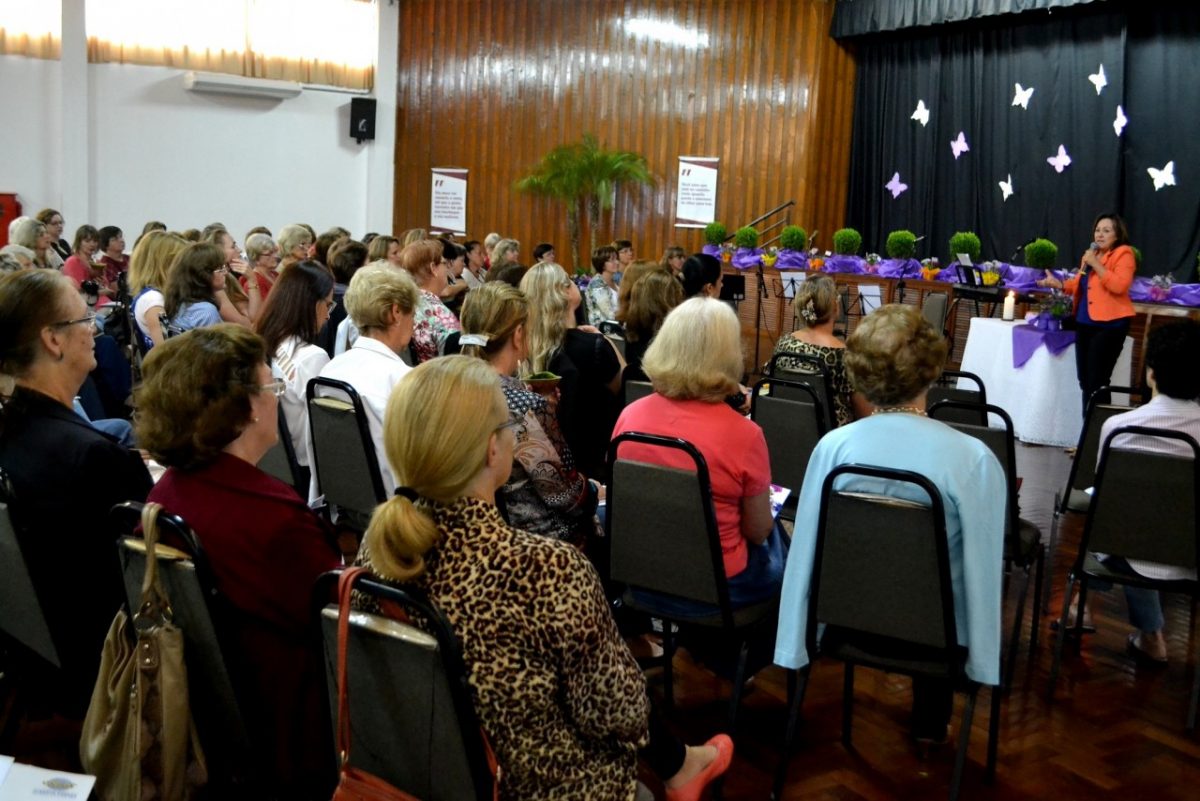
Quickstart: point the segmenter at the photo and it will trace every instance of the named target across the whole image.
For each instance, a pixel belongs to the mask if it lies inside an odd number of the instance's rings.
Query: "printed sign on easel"
[[[467,170],[456,168],[432,168],[431,217],[430,229],[432,234],[451,233],[460,236],[466,236]]]
[[[719,157],[679,157],[679,166],[677,186],[677,203],[675,227],[702,228],[716,219],[716,197]]]

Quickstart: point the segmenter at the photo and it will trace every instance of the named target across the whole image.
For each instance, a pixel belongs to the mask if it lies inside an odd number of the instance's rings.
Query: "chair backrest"
[[[442,614],[420,595],[364,576],[355,581],[355,589],[378,600],[389,601],[425,622],[428,633],[406,622],[359,611],[350,616],[347,658],[351,764],[424,801],[492,800],[493,781],[457,638]],[[332,604],[322,609],[321,618],[332,717],[336,728],[338,711],[337,644],[338,607]]]
[[[1197,500],[1200,495],[1200,444],[1183,432],[1137,426],[1123,426],[1112,431],[1104,441],[1093,494],[1081,543],[1081,554],[1091,551],[1195,569],[1200,548],[1200,523],[1197,519]],[[1184,450],[1192,452],[1190,457],[1121,448],[1113,443],[1122,433],[1162,439],[1164,443],[1174,441]]]
[[[1129,411],[1132,407],[1098,402],[1101,396],[1111,392],[1123,392],[1136,395],[1136,390],[1125,387],[1106,387],[1099,388],[1089,399],[1086,412],[1068,478],[1066,490],[1062,495],[1062,504],[1064,508],[1072,490],[1081,491],[1094,485],[1096,477],[1096,469],[1100,448],[1100,434],[1104,423],[1113,416]]]
[[[285,416],[282,412],[277,415],[279,433],[277,442],[267,452],[256,466],[264,472],[295,488],[302,498],[308,499],[309,489],[304,481],[302,471],[297,459]]]
[[[369,517],[376,505],[387,499],[364,407],[358,393],[346,382],[324,377],[309,380],[306,391],[312,446],[313,469],[320,490],[329,504]]]
[[[624,389],[623,393],[624,403],[627,406],[634,402],[650,395],[654,392],[652,384],[648,381],[630,380],[623,381]]]
[[[26,564],[10,509],[13,502],[13,494],[8,476],[0,470],[0,630],[54,666],[61,667],[59,655]]]
[[[980,404],[943,400],[931,405],[928,410],[929,417],[946,423],[952,427],[981,441],[991,450],[998,460],[1005,475],[1008,494],[1005,527],[1006,537],[1016,537],[1019,518],[1015,434],[1013,421],[1005,410],[993,404]],[[959,421],[955,411],[973,414],[981,408],[985,415],[992,415],[1000,421],[1000,427],[994,427]]]
[[[827,366],[819,357],[808,354],[777,353],[769,360],[766,376],[786,379],[790,384],[801,383],[810,385],[821,402],[826,431],[836,427],[836,418],[832,385]],[[807,400],[787,386],[782,386],[779,393],[772,391],[772,395],[786,399]],[[785,369],[780,365],[780,361],[795,363],[800,366]]]
[[[633,588],[649,590],[719,607],[727,625],[732,626],[732,617],[707,463],[697,448],[685,440],[629,431],[613,439],[607,453],[612,476],[607,491],[606,530],[611,550],[610,577],[615,581]],[[627,442],[681,452],[692,461],[692,470],[660,466],[620,456],[620,447]]]
[[[793,499],[798,497],[812,451],[826,430],[821,402],[811,385],[779,378],[765,378],[755,384],[752,393],[750,417],[762,428],[768,447],[772,481],[791,490]],[[807,397],[807,401],[790,399]]]
[[[938,333],[942,333],[945,327],[948,307],[948,294],[943,292],[927,292],[923,299],[921,309],[922,315]]]
[[[954,401],[956,405],[946,408],[941,419],[945,422],[959,422],[987,427],[988,423],[986,415],[979,406],[987,403],[986,389],[982,380],[978,375],[969,372],[945,370],[934,385],[927,391],[927,405],[930,407],[942,401]],[[968,381],[975,385],[974,389],[959,387],[960,379]]]
[[[823,623],[849,631],[893,638],[944,650],[949,654],[957,644],[944,511],[940,493],[928,478],[912,472],[861,465],[841,465],[829,473],[823,484],[812,576],[807,635],[810,649],[816,646],[817,624]],[[845,485],[845,476],[911,484],[930,501],[926,504],[894,497],[837,490],[835,485]]]
[[[199,541],[185,521],[164,511],[159,514],[158,524],[161,537],[186,544],[186,552],[160,544],[156,546],[159,575],[173,612],[173,622],[183,632],[189,691],[189,703],[206,756],[210,775],[235,784],[251,782],[263,773],[254,767],[259,762],[252,750],[235,691],[229,660],[239,653],[236,643],[226,641],[230,631],[232,610],[218,591]],[[118,541],[118,552],[130,609],[138,609],[146,563],[146,553],[139,529],[143,504],[130,502],[114,506],[110,513],[116,527],[125,534]]]

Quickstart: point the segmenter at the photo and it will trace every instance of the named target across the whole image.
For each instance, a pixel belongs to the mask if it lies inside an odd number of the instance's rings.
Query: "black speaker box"
[[[372,98],[351,98],[350,128],[349,135],[360,143],[365,140],[373,140],[375,136],[376,112],[376,100]]]

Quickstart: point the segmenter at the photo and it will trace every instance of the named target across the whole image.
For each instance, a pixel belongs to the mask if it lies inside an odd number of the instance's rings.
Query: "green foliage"
[[[704,230],[704,239],[706,244],[718,246],[724,242],[728,235],[727,229],[725,225],[718,221],[714,221],[706,226]]]
[[[885,251],[890,259],[914,259],[916,248],[916,235],[910,231],[901,229],[891,232],[886,239]]]
[[[1141,251],[1138,247],[1130,245],[1135,257],[1135,269],[1140,271],[1143,261],[1143,256]]]
[[[1057,258],[1058,248],[1051,240],[1040,238],[1026,246],[1024,250],[1026,266],[1036,269],[1053,269]]]
[[[807,249],[808,239],[808,235],[804,228],[794,225],[789,225],[782,229],[779,241],[781,248],[796,251],[803,251]]]
[[[734,243],[739,248],[745,248],[752,249],[757,247],[759,240],[759,232],[753,226],[745,226],[736,231],[734,237]]]
[[[957,254],[966,253],[974,264],[979,262],[981,250],[981,242],[978,236],[972,232],[957,232],[949,239],[949,257],[951,261],[957,260]]]
[[[837,230],[833,236],[833,249],[836,254],[841,255],[856,255],[862,247],[862,236],[857,230],[848,227]]]

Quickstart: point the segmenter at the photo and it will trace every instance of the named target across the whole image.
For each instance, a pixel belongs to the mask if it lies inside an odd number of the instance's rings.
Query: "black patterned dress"
[[[834,409],[837,426],[841,426],[853,421],[852,402],[853,389],[846,372],[844,362],[845,348],[836,348],[825,346],[813,345],[789,335],[781,338],[778,342],[773,355],[784,354],[800,354],[820,359],[826,366],[834,399]],[[781,358],[777,363],[777,369],[802,373],[813,372],[810,366],[799,360]]]

